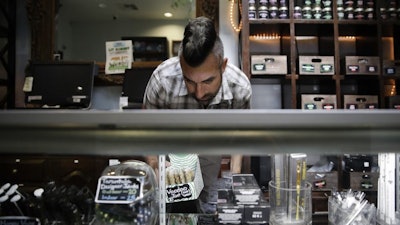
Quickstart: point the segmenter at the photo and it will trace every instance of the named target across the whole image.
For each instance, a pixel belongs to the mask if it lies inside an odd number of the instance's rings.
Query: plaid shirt
[[[163,62],[153,73],[146,88],[143,102],[146,109],[204,109],[206,108],[190,95],[188,93],[183,77],[178,57],[173,57]],[[228,63],[228,64],[222,76],[222,83],[218,92],[206,109],[250,109],[251,85],[246,75],[239,69],[233,65]]]

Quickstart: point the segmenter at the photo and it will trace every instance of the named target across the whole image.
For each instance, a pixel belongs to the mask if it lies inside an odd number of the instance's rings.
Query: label
[[[8,216],[6,217],[0,217],[0,224],[3,225],[39,225],[41,224],[38,218],[29,217],[21,216]]]
[[[30,77],[25,77],[25,79],[23,89],[24,92],[30,92],[32,91],[33,83],[33,77],[29,76]]]
[[[167,187],[166,190],[168,201],[171,202],[184,199],[188,199],[192,197],[193,195],[193,194],[190,188],[189,184],[183,184],[174,186],[170,187]]]
[[[123,204],[128,204],[134,202],[137,198],[141,197],[141,190],[142,186],[140,181],[136,178],[131,176],[103,176],[99,178],[98,183],[96,194],[95,202],[98,203]]]

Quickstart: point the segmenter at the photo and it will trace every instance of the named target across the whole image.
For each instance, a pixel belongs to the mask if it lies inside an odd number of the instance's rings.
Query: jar
[[[303,12],[302,17],[305,19],[310,19],[312,18],[312,14],[311,7],[309,6],[304,6],[302,10],[302,14]]]
[[[282,7],[287,7],[288,5],[287,4],[287,0],[280,0],[279,2],[279,6]]]
[[[337,10],[338,19],[344,19],[344,8],[342,7],[338,7]]]
[[[279,18],[282,19],[287,19],[288,17],[288,8],[284,6],[285,7],[280,7],[279,10]]]
[[[276,0],[269,0],[269,7],[278,7],[278,1]]]
[[[388,19],[397,19],[397,13],[396,8],[392,7],[393,8],[389,8],[388,11]]]
[[[322,3],[323,7],[331,7],[331,1],[329,0],[323,0]]]
[[[365,18],[364,13],[364,8],[356,8],[354,12],[354,18],[359,20],[363,20]]]
[[[258,18],[257,17],[256,9],[255,5],[249,5],[249,16],[248,16],[250,20]]]
[[[346,0],[344,4],[345,4],[345,7],[353,7],[354,5],[354,1],[350,0]]]
[[[370,20],[375,18],[374,13],[374,9],[372,8],[369,8],[365,9],[365,18]]]
[[[354,11],[353,7],[347,7],[345,10],[344,14],[344,18],[347,19],[354,19]]]
[[[326,7],[322,9],[322,19],[324,19],[328,20],[332,19],[332,11],[330,7]]]
[[[364,8],[364,1],[362,0],[357,0],[356,5],[357,8]]]
[[[321,7],[317,6],[318,7],[314,7],[312,10],[313,18],[316,19],[321,19],[322,15],[322,11]]]
[[[300,6],[296,6],[294,7],[293,18],[296,19],[301,19],[302,17],[302,10]]]
[[[270,7],[269,10],[269,16],[271,19],[275,19],[279,18],[279,16],[278,7],[274,6],[272,7]]]
[[[380,8],[380,11],[381,19],[386,20],[388,17],[386,8]]]
[[[258,14],[258,18],[261,19],[268,19],[269,17],[269,12],[267,7],[265,6],[261,6],[260,8],[259,6]]]

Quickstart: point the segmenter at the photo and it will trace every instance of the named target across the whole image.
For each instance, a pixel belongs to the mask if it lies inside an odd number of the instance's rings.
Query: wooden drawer
[[[307,172],[307,180],[312,186],[312,190],[318,190],[325,191],[334,189],[337,190],[338,188],[338,172],[336,171],[333,171],[329,172]]]
[[[375,172],[350,172],[350,187],[352,190],[369,191],[377,191],[379,173]]]

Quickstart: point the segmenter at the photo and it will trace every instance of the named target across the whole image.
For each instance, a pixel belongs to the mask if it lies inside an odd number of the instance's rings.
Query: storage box
[[[302,75],[334,75],[335,71],[334,62],[334,57],[332,56],[299,56],[299,74]]]
[[[344,108],[353,110],[356,109],[377,109],[378,107],[378,96],[374,95],[344,95]]]
[[[329,172],[307,172],[307,180],[312,186],[312,190],[328,191],[331,190],[338,190],[338,172],[336,171],[333,171]]]
[[[170,203],[184,201],[192,200],[197,199],[200,194],[200,193],[204,186],[200,165],[198,157],[196,157],[195,162],[195,166],[194,177],[193,181],[185,183],[179,183],[171,185],[166,185],[166,203]],[[167,173],[166,178],[168,181],[170,175],[168,174]],[[172,161],[171,164],[172,166]]]
[[[379,173],[375,172],[350,172],[350,187],[352,190],[367,191],[377,191],[378,187],[378,183]]]
[[[263,75],[272,74],[278,75],[282,74],[285,75],[288,73],[287,66],[287,56],[285,55],[252,55],[251,58],[251,71],[252,75]]]
[[[302,109],[306,109],[310,110],[315,109],[326,109],[324,110],[336,109],[336,95],[317,95],[303,94],[302,93],[301,98]]]
[[[400,76],[400,60],[383,60],[383,75],[392,76]]]
[[[380,73],[380,66],[379,57],[363,56],[345,56],[345,61],[346,75],[379,75]]]
[[[253,174],[234,174],[232,177],[232,188],[234,196],[237,204],[257,204],[259,203],[261,194],[261,190]]]
[[[239,205],[235,203],[235,198],[232,189],[219,189],[218,192],[217,210],[218,212],[218,220],[220,224],[241,224],[243,219],[244,210],[244,206],[243,205]]]
[[[270,205],[269,203],[265,201],[261,201],[259,204],[255,205],[245,205],[244,207],[244,211],[243,222],[246,224],[267,224],[269,221]]]

